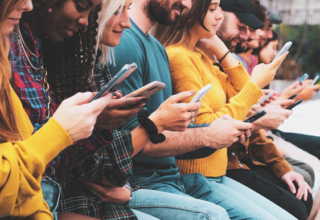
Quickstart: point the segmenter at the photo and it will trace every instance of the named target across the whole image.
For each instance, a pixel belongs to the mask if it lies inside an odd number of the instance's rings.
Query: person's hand
[[[263,88],[269,84],[273,80],[275,75],[276,75],[278,69],[286,57],[288,53],[288,52],[282,55],[274,61],[269,64],[260,64],[255,67],[252,72],[251,77],[251,81],[255,84],[260,88]]]
[[[201,39],[198,41],[196,46],[202,50],[208,50],[216,56],[218,60],[223,57],[228,50],[227,46],[224,43],[217,35],[212,36],[214,37],[209,38],[205,38]]]
[[[290,171],[282,176],[281,179],[281,180],[287,184],[290,190],[293,194],[296,194],[296,197],[301,200],[303,197],[304,201],[307,201],[308,195],[308,191],[311,195],[312,193],[312,191],[309,185],[304,181],[304,177],[300,174],[294,171]],[[293,184],[294,180],[298,186],[298,190],[297,192],[295,185]]]
[[[303,88],[298,81],[294,83],[287,87],[281,94],[281,96],[277,99],[287,99],[296,94],[300,93],[303,89]]]
[[[156,111],[149,116],[150,120],[152,120],[158,129],[159,133],[165,130],[176,131],[185,131],[190,123],[192,122],[192,118],[196,116],[199,110],[202,105],[202,101],[195,103],[178,103],[185,99],[194,95],[195,91],[191,91],[189,92],[184,92],[174,95],[170,97],[163,103],[160,106]]]
[[[265,99],[263,98],[271,92],[273,92],[273,95],[268,98],[268,99],[261,103],[261,106],[264,106],[271,103],[271,102],[276,100],[278,98],[274,95],[278,93],[276,90],[262,89],[262,91],[264,94],[265,95],[261,97],[259,101],[260,103],[260,100]]]
[[[109,129],[121,126],[121,125],[125,124],[126,121],[131,118],[135,115],[145,106],[146,102],[149,99],[141,97],[129,98],[122,97],[122,93],[119,91],[117,91],[113,93],[113,98],[110,102],[109,104],[102,112],[98,117],[98,119],[95,128],[99,130]]]
[[[255,129],[269,129],[271,130],[276,129],[294,112],[291,110],[286,110],[279,107],[281,106],[272,105],[268,105],[262,109],[268,113],[266,115],[254,122],[252,123],[255,125]]]
[[[83,139],[87,138],[91,135],[98,116],[103,110],[110,102],[112,98],[111,93],[94,101],[88,104],[92,97],[92,92],[87,92],[85,93],[79,93],[63,101],[60,105],[56,112],[54,113],[53,118],[60,123],[62,127],[66,130],[74,142]]]
[[[120,204],[124,204],[130,200],[131,192],[127,187],[117,187],[111,184],[106,178],[107,177],[103,177],[101,185],[90,182],[81,178],[78,178],[79,181],[84,184],[91,193],[96,197],[100,199],[105,202]]]
[[[225,115],[217,119],[213,122],[207,127],[203,129],[203,136],[199,137],[199,141],[202,141],[202,146],[210,147],[215,149],[219,149],[229,147],[234,143],[240,140],[246,135],[251,135],[246,131],[252,128],[252,123],[247,123],[233,119],[230,115]]]
[[[303,101],[307,101],[311,99],[312,98],[314,93],[319,89],[319,84],[318,84],[311,86],[309,85],[311,84],[313,80],[305,80],[303,83],[302,87],[302,91],[299,93],[295,99],[295,100],[299,100],[302,99]]]
[[[281,106],[281,108],[285,109],[286,108],[294,103],[295,101],[291,99],[278,99],[276,100],[271,102],[270,105]]]

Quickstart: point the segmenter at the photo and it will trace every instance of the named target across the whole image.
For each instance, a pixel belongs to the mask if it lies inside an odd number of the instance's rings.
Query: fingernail
[[[194,94],[195,92],[195,90],[190,91],[191,94]]]
[[[141,101],[144,102],[148,99],[146,98],[142,98]]]

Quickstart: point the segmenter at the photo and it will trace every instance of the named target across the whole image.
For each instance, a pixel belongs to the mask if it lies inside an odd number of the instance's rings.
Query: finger
[[[166,100],[166,102],[170,103],[171,104],[177,103],[181,101],[194,95],[195,94],[195,90],[191,90],[193,91],[184,92],[178,93],[180,94],[173,95]]]
[[[289,53],[287,50],[287,52],[283,54],[275,60],[269,64],[273,65],[272,66],[272,68],[277,69],[278,69],[288,54]]]
[[[285,182],[288,186],[292,194],[295,194],[296,193],[296,189],[294,185],[291,180],[289,180],[285,179]]]
[[[319,89],[320,87],[320,85],[318,84],[315,85],[311,87],[313,91],[315,91]]]
[[[229,115],[226,114],[221,117],[221,118],[225,120],[235,120]]]
[[[251,135],[251,130],[247,130],[245,135],[248,139]]]
[[[87,103],[91,100],[92,96],[92,93],[90,92],[87,92],[83,93],[78,93],[71,97],[65,100],[64,99],[64,104],[65,106],[69,106],[72,107],[70,106],[81,105]]]
[[[235,128],[239,130],[248,130],[252,128],[252,123],[247,123],[239,121],[235,121]]]
[[[239,141],[237,142],[242,143],[245,141],[245,135],[240,135],[239,137]]]
[[[304,201],[307,201],[308,195],[308,187],[306,187],[305,190],[303,198]]]
[[[304,194],[305,190],[303,186],[299,186],[298,189],[296,196],[299,200],[301,200]]]
[[[201,100],[200,102],[194,103],[178,103],[175,105],[180,105],[180,107],[181,107],[186,111],[195,111],[199,110],[202,104]]]
[[[97,111],[99,115],[103,109],[109,104],[112,99],[112,93],[109,93],[104,96],[89,103],[82,105],[86,108],[90,109],[93,113],[97,113]]]
[[[138,105],[147,101],[147,100],[148,99],[139,97],[129,98],[123,97],[123,98],[115,100],[112,100],[110,104],[111,107],[116,109],[121,108],[128,108],[132,106]]]

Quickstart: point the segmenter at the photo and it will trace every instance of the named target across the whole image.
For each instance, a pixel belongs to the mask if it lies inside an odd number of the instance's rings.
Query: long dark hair
[[[207,13],[211,3],[211,0],[192,0],[192,6],[190,10],[186,9],[183,10],[181,15],[177,21],[172,25],[168,26],[166,25],[156,24],[152,30],[152,34],[164,47],[174,44],[178,44],[183,42],[187,37],[189,33],[189,29],[194,25],[197,20],[203,28],[208,31],[204,24],[204,19]]]
[[[98,24],[97,21],[99,12],[101,7],[100,5],[90,12],[88,19],[88,25],[86,28],[82,28],[70,38],[66,38],[63,42],[57,44],[53,43],[48,39],[45,39],[43,46],[43,56],[44,66],[48,74],[48,81],[52,90],[54,101],[59,105],[64,100],[79,92],[93,91],[94,89],[92,85],[92,79],[91,75],[95,58],[95,49]],[[72,177],[71,171],[73,167],[74,154],[77,150],[79,146],[75,145],[62,154],[61,169],[63,178]],[[49,0],[33,0],[35,10],[40,7]],[[51,5],[52,10],[57,6],[66,0],[59,0]],[[34,21],[35,22],[48,14],[48,12],[46,11],[36,17]]]

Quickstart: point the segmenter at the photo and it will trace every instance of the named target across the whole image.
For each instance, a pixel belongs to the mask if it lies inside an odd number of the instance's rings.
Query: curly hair
[[[79,92],[93,91],[93,85],[92,87],[93,80],[91,75],[95,59],[95,49],[98,24],[97,22],[101,8],[100,5],[90,12],[88,19],[88,25],[86,28],[82,28],[70,38],[66,38],[63,42],[57,44],[53,43],[48,39],[45,39],[43,46],[43,56],[44,66],[48,74],[48,80],[52,93],[52,98],[59,106],[63,100],[68,98]],[[73,177],[72,172],[74,155],[79,147],[76,145],[71,147],[62,154],[61,168],[62,176],[64,179]],[[40,7],[48,0],[33,0],[35,7]],[[53,8],[66,0],[59,0],[52,4],[50,8],[54,10]],[[41,14],[37,15],[36,20],[48,14],[48,12],[46,11]]]

